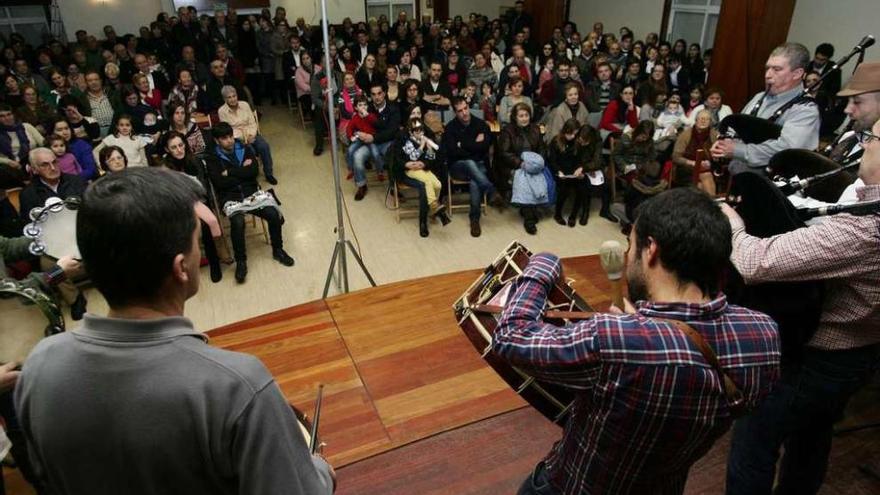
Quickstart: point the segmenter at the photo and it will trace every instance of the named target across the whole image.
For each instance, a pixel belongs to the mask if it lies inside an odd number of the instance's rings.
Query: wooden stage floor
[[[320,427],[329,460],[339,467],[429,436],[522,407],[526,405],[481,358],[456,324],[452,309],[453,302],[476,280],[482,270],[472,270],[391,284],[289,308],[209,331],[212,345],[259,356],[273,374],[288,400],[302,410],[311,413],[318,384],[325,385]],[[594,308],[606,308],[611,301],[605,295],[609,285],[596,255],[564,260],[565,275],[576,280],[574,287]]]

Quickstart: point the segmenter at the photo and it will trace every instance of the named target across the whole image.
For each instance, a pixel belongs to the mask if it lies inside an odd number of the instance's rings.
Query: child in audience
[[[57,164],[60,171],[65,174],[78,175],[82,173],[82,168],[76,158],[72,153],[68,152],[66,142],[63,137],[52,133],[47,139],[47,143],[57,159]]]
[[[477,95],[477,87],[475,81],[468,81],[463,91],[462,96],[468,104],[468,107],[472,109],[479,109],[479,99]]]
[[[484,115],[484,120],[487,122],[497,122],[496,107],[497,101],[493,86],[487,81],[482,83],[480,90],[480,107],[483,111]]]
[[[369,99],[364,95],[358,95],[355,99],[355,111],[346,129],[350,144],[346,153],[346,160],[349,170],[349,178],[353,174],[352,170],[354,157],[355,153],[363,146],[369,146],[372,156],[378,156],[380,152],[374,143],[365,143],[361,138],[359,133],[374,135],[376,132],[375,127],[378,117],[376,113],[369,112]]]
[[[97,161],[102,148],[109,146],[118,146],[123,150],[128,160],[128,167],[148,166],[144,141],[137,136],[133,134],[132,118],[129,115],[123,114],[117,120],[116,126],[113,132],[104,138],[101,142],[93,151]]]

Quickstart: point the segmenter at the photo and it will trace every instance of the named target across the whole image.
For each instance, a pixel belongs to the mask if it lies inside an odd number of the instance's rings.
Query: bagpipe
[[[769,140],[779,139],[782,132],[782,126],[776,122],[789,109],[796,105],[810,104],[814,103],[812,95],[825,80],[853,57],[858,54],[862,57],[866,49],[874,44],[875,40],[873,36],[867,35],[855,46],[851,52],[833,64],[831,69],[822,74],[818,80],[802,89],[798,95],[778,108],[767,118],[760,118],[755,115],[742,113],[727,116],[718,125],[719,139],[737,139],[747,144],[759,144]],[[717,160],[712,163],[714,172],[719,176],[724,173],[729,160]],[[755,109],[760,108],[767,93],[766,91],[756,104]]]

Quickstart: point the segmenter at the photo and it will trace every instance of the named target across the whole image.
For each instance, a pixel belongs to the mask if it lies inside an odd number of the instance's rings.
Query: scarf
[[[19,124],[9,127],[0,125],[0,153],[8,158],[21,164],[27,164],[28,156],[30,149],[30,143],[23,124]],[[18,157],[13,155],[12,144],[12,140],[8,133],[15,133],[19,142],[19,148]]]
[[[708,155],[709,141],[711,128],[707,128],[702,130],[698,129],[694,126],[691,130],[691,138],[687,145],[687,146],[683,155],[686,158],[691,160],[695,159],[697,150],[702,149],[706,150]]]

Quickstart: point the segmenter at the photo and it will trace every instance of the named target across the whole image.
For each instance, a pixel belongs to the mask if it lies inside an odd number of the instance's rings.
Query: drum
[[[454,304],[455,315],[461,329],[483,358],[521,397],[550,420],[561,425],[566,421],[575,397],[572,390],[537,379],[514,366],[491,351],[492,336],[496,329],[501,310],[507,303],[512,282],[519,276],[528,263],[532,253],[520,243],[513,241]],[[572,315],[566,313],[591,311],[590,306],[569,286],[558,282],[548,294],[545,309],[545,321],[560,325],[565,324]]]
[[[24,236],[32,239],[30,250],[36,257],[45,255],[56,259],[69,255],[81,260],[76,238],[76,227],[77,211],[81,200],[77,197],[71,197],[64,200],[57,197],[52,197],[46,200],[45,206],[32,209],[29,214],[31,221],[23,230]]]
[[[0,279],[0,364],[14,361],[23,362],[35,345],[43,338],[64,331],[64,320],[60,309],[54,300],[40,290],[24,286],[21,282],[11,279]]]

